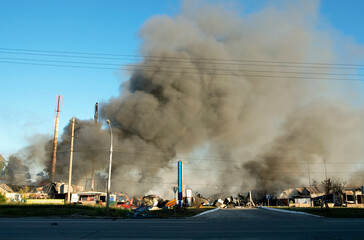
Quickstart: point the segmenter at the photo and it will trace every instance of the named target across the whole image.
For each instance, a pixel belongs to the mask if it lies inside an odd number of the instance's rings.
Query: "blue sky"
[[[9,63],[11,58],[38,58],[33,55],[15,55],[9,53],[10,49],[20,49],[96,53],[125,54],[138,54],[139,39],[138,32],[141,26],[152,16],[161,14],[174,15],[179,12],[181,1],[167,0],[151,1],[147,0],[123,1],[116,0],[100,1],[91,0],[85,1],[57,0],[53,1],[45,0],[20,1],[3,0],[0,9],[0,79],[1,83],[0,94],[0,153],[7,156],[15,152],[32,140],[36,134],[44,134],[52,136],[54,111],[57,95],[62,94],[63,98],[62,111],[60,115],[60,131],[73,116],[83,119],[93,118],[94,103],[108,100],[111,96],[118,96],[120,83],[127,77],[110,68],[106,70],[28,65]],[[364,1],[360,0],[341,1],[329,0],[320,1],[319,17],[323,25],[328,26],[357,43],[364,44],[364,32],[362,28],[364,17],[361,12],[364,7]],[[236,1],[246,15],[278,1],[259,0],[251,1]],[[125,64],[125,61],[120,60],[120,65]]]

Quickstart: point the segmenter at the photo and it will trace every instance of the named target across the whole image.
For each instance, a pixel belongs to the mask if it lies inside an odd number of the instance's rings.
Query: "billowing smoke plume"
[[[249,172],[250,176],[258,182],[262,188],[272,191],[281,189],[283,186],[290,187],[292,183],[296,184],[303,183],[307,186],[310,181],[308,177],[322,180],[325,175],[325,168],[329,178],[341,178],[341,180],[348,179],[354,172],[363,157],[363,149],[364,139],[362,135],[364,131],[364,125],[361,123],[364,116],[364,111],[354,111],[347,106],[335,102],[335,104],[324,101],[315,101],[292,113],[282,127],[282,134],[278,137],[268,146],[266,151],[258,155],[252,160],[244,164],[244,168]],[[360,182],[350,182],[351,187]]]
[[[336,55],[333,49],[333,44],[326,32],[316,30],[317,4],[305,1],[297,6],[290,6],[280,10],[272,7],[245,17],[225,7],[187,1],[183,6],[181,13],[175,17],[157,16],[148,20],[140,31],[142,61],[132,70],[130,79],[122,85],[120,96],[101,104],[101,118],[110,119],[114,135],[114,160],[112,176],[112,190],[134,194],[155,193],[170,197],[171,189],[176,181],[176,160],[185,159],[185,182],[187,186],[207,194],[222,192],[231,193],[257,188],[272,191],[307,183],[307,166],[302,163],[308,163],[313,175],[319,172],[322,181],[323,161],[328,163],[328,172],[332,171],[330,163],[358,161],[364,153],[359,146],[363,146],[362,112],[352,110],[349,104],[342,104],[337,100],[317,100],[333,93],[328,86],[340,84],[312,79],[330,73],[328,69],[307,68],[300,64],[287,67],[287,62],[317,62],[336,63]],[[109,139],[109,129],[103,129],[92,121],[79,121],[75,133],[74,177],[80,181],[90,177],[91,171],[102,172],[107,168]],[[58,152],[56,174],[59,179],[66,179],[68,170],[70,126],[66,126]],[[354,165],[344,165],[347,172]],[[239,59],[252,61],[234,61]]]
[[[75,136],[74,143],[74,147],[73,176],[76,182],[84,181],[85,179],[90,177],[93,170],[102,170],[106,168],[108,163],[108,147],[110,143],[110,138],[107,132],[101,130],[101,123],[96,124],[93,120],[88,121],[76,120],[74,136]],[[69,156],[71,136],[71,122],[65,128],[61,139],[61,143],[58,146],[55,179],[68,179],[69,167]]]
[[[12,154],[9,158],[7,166],[7,176],[10,183],[15,184],[20,184],[29,183],[31,177],[29,173],[29,167],[23,164],[21,159],[13,155]]]

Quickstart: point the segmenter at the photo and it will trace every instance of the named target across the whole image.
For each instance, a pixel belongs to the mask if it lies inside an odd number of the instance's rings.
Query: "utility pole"
[[[71,141],[70,156],[69,171],[68,188],[67,199],[67,203],[70,204],[71,189],[72,171],[73,152],[74,135],[75,117],[73,117],[72,120],[72,126]]]
[[[325,178],[325,194],[328,194],[329,192],[329,188],[328,183],[329,185],[327,174],[326,162],[325,158],[323,158],[324,164]]]
[[[326,182],[328,178],[327,177],[327,173],[326,162],[325,158],[323,158],[324,164],[324,166],[325,176]]]
[[[311,187],[311,183],[310,174],[309,162],[307,159],[307,166],[308,174],[308,178],[309,182],[308,180],[309,184],[309,187]]]
[[[107,119],[107,123],[110,129],[110,144],[109,161],[109,170],[108,174],[107,191],[107,197],[106,208],[107,216],[110,216],[109,204],[110,198],[111,179],[111,175],[112,161],[113,143],[113,137],[111,124],[109,119]]]
[[[54,180],[54,176],[56,164],[56,160],[57,142],[58,129],[59,121],[59,116],[61,100],[61,95],[58,96],[58,101],[56,109],[56,113],[55,126],[53,143],[52,160],[51,171],[50,176],[51,174],[51,182],[55,181]]]
[[[309,187],[311,187],[311,183],[310,172],[309,164],[309,160],[307,159],[306,163],[307,163],[308,177]],[[311,196],[310,198],[311,206],[313,206],[313,202]],[[311,191],[310,189],[309,191]]]
[[[91,179],[91,189],[92,191],[96,188],[94,186],[95,176],[95,169],[94,162],[92,166]],[[94,119],[96,125],[98,121],[98,102],[96,102],[95,106],[95,110]]]
[[[98,120],[98,102],[96,102],[95,107],[95,109],[94,120],[96,124]]]

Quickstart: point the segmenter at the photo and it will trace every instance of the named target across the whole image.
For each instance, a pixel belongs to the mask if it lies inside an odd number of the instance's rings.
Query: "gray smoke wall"
[[[336,63],[339,56],[334,50],[335,42],[328,30],[319,31],[317,21],[318,3],[314,1],[296,1],[282,8],[270,7],[250,15],[243,15],[221,4],[214,5],[199,1],[185,1],[182,6],[181,14],[171,17],[163,15],[150,18],[139,31],[141,41],[140,54],[145,57],[129,73],[131,78],[122,84],[120,95],[100,104],[101,120],[110,119],[114,133],[114,161],[112,175],[112,191],[122,191],[132,194],[154,193],[169,198],[173,197],[172,190],[177,178],[176,169],[177,161],[185,159],[185,185],[206,195],[218,193],[228,194],[257,189],[270,192],[308,184],[306,162],[310,163],[312,174],[318,181],[323,180],[323,160],[327,162],[328,173],[342,169],[343,174],[329,175],[348,179],[347,173],[358,167],[350,163],[363,158],[363,125],[361,121],[364,111],[353,108],[351,100],[347,101],[335,96],[344,83],[337,81],[325,81],[313,79],[318,72],[322,78],[332,70],[314,68],[289,68],[269,62],[313,62]],[[80,149],[74,155],[74,176],[80,183],[89,177],[93,167],[103,174],[107,168],[109,140],[109,130],[91,121],[79,121],[76,127],[75,148]],[[70,129],[67,125],[59,145],[56,171],[59,179],[66,179],[68,169]],[[263,60],[267,62],[254,62],[234,61],[233,60]],[[333,165],[338,162],[346,165]]]

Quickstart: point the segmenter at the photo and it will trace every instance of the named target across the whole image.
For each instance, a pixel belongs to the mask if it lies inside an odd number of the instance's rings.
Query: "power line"
[[[143,55],[121,54],[102,53],[88,52],[79,52],[65,51],[39,50],[31,49],[9,48],[0,48],[0,50],[14,51],[37,52],[50,53],[69,54],[76,55],[74,54],[83,55],[106,56],[130,57],[135,58],[140,58],[145,59],[143,58],[162,59],[173,59],[196,60],[208,60],[212,61],[233,62],[244,62],[267,63],[272,63],[289,64],[316,65],[320,65],[343,66],[349,66],[364,67],[364,65],[359,64],[337,63],[310,62],[283,61],[259,60],[252,60],[234,59],[212,58],[190,57],[183,57],[163,56]],[[6,52],[9,53],[13,53],[18,54],[15,52]],[[56,56],[55,54],[50,56]],[[65,55],[60,55],[63,56]]]
[[[194,186],[203,186],[214,187],[218,188],[219,186],[232,187],[245,187],[256,188],[260,188],[263,186],[261,185],[248,185],[240,184],[242,185],[228,184],[220,184],[218,183],[214,184],[196,183],[192,183],[186,182],[185,185]],[[176,182],[161,182],[145,181],[131,180],[127,180],[113,179],[115,180],[110,180],[114,183],[131,183],[144,184],[163,185],[172,185],[172,186],[176,185]],[[269,184],[277,182],[279,182],[280,181],[270,180],[264,180],[265,183]],[[282,187],[282,185],[285,187],[292,186],[294,185],[285,184],[281,184]],[[90,179],[88,178],[75,178],[78,179]],[[243,180],[240,181],[243,182]]]
[[[111,179],[112,183],[135,183],[144,184],[163,185],[176,185],[176,182],[160,182],[142,181],[124,180],[114,180],[116,179],[112,180]],[[217,187],[217,185],[220,186],[239,187],[258,187],[256,186],[238,185],[219,184],[211,184],[193,183],[185,183],[185,185],[189,185],[194,186],[192,185],[206,186],[210,186]],[[90,179],[88,178],[77,178],[80,179]]]
[[[201,68],[197,68],[177,66],[167,66],[139,65],[129,64],[120,68],[100,67],[99,65],[108,66],[119,66],[119,64],[111,63],[68,61],[41,59],[31,59],[2,57],[0,63],[29,65],[59,67],[80,68],[87,69],[110,70],[118,71],[123,70],[138,72],[171,73],[181,73],[181,71],[170,71],[175,69],[186,70],[197,70],[195,71],[183,71],[184,74],[196,74],[200,75],[209,74],[225,76],[240,77],[266,78],[283,79],[325,80],[346,81],[363,81],[363,79],[353,78],[343,78],[321,77],[317,77],[317,75],[332,76],[351,76],[355,77],[364,76],[363,74],[353,73],[328,73],[318,72],[280,71],[261,70],[241,69]],[[51,51],[23,49],[0,48],[8,51],[0,51],[0,53],[7,54],[15,54],[54,57],[62,57],[104,59],[116,59],[114,58],[107,58],[99,56],[123,56],[143,58],[144,60],[151,61],[149,58],[154,58],[151,60],[164,63],[169,62],[177,62],[164,59],[212,60],[215,62],[200,62],[200,63],[216,65],[217,64],[253,66],[264,67],[264,66],[273,67],[315,68],[338,69],[348,69],[359,70],[364,65],[348,64],[315,63],[301,62],[282,62],[250,60],[233,60],[223,59],[201,58],[168,57],[152,56],[125,55],[117,54],[105,54],[73,52]],[[238,74],[243,72],[252,73],[296,74],[307,75],[305,76],[274,75],[254,74]],[[199,63],[197,62],[183,62],[179,61],[178,63]],[[264,63],[274,63],[274,65],[270,64],[261,64]],[[172,70],[163,70],[165,67]],[[61,64],[49,64],[51,63],[63,63]],[[344,67],[332,67],[334,66],[346,66]],[[160,69],[149,69],[158,67]],[[98,65],[99,66],[89,66],[87,65]],[[224,61],[219,63],[215,61]],[[238,64],[233,62],[239,62]]]
[[[360,74],[354,73],[356,74],[340,73],[332,73],[314,72],[316,73],[308,72],[297,72],[287,71],[289,72],[281,71],[255,70],[239,69],[229,69],[207,68],[198,68],[198,69],[191,67],[169,66],[165,66],[171,69],[193,70],[204,71],[216,71],[239,72],[262,73],[268,73],[291,74],[313,75],[338,76],[364,76],[364,74]],[[48,62],[57,63],[80,64],[102,65],[113,66],[120,66],[120,64],[114,63],[87,62],[71,61],[50,60],[22,58],[12,58],[0,57],[0,59],[7,60],[25,61]],[[144,70],[149,68],[166,67],[164,66],[153,66],[148,65],[144,66],[132,64],[129,64],[123,67],[129,70]],[[63,64],[58,66],[64,66]],[[110,68],[113,69],[115,68]],[[151,70],[153,69],[148,69]],[[210,72],[205,72],[208,73]]]
[[[192,157],[174,156],[171,160],[185,160],[208,161],[216,162],[231,163],[245,163],[252,160],[260,160],[270,158],[286,159],[290,159],[290,157],[271,155],[273,156],[259,157],[251,157],[250,160],[242,161],[236,161],[229,158],[220,158],[214,157],[202,158]],[[146,149],[142,150],[132,150],[132,153],[129,148],[115,148],[113,151],[116,153],[123,153],[133,155],[139,155],[143,156],[161,158],[166,156],[162,154],[171,154],[167,151],[158,150],[160,151]],[[109,151],[107,147],[102,148],[78,148],[74,149],[74,153],[77,153],[87,151]],[[346,162],[328,162],[325,164],[363,164],[364,162],[355,162],[350,161]],[[310,165],[323,165],[326,163],[315,162],[311,162]],[[71,151],[69,150],[58,150],[57,153],[68,153]],[[307,165],[307,162],[295,162],[297,163]],[[149,154],[151,153],[158,153],[156,154]],[[49,150],[44,152],[50,152]]]
[[[358,73],[352,74],[341,73],[319,72],[293,72],[273,71],[259,70],[237,69],[233,69],[205,68],[200,68],[196,69],[196,67],[183,67],[176,65],[178,66],[168,66],[166,67],[174,69],[193,70],[197,70],[202,71],[200,70],[209,71],[225,71],[242,72],[269,73],[273,73],[296,74],[311,74],[320,75],[349,76],[364,76],[363,74],[356,74]],[[1,57],[0,59],[8,60],[25,61],[49,62],[61,63],[82,64],[94,64],[99,65],[116,66],[120,66],[120,63],[112,63],[90,62],[67,61],[43,59],[18,58],[13,58]],[[125,67],[131,68],[129,69],[132,70],[140,68],[153,68],[162,67],[164,66],[156,65],[149,65],[131,64],[127,64]]]
[[[318,66],[308,66],[286,65],[281,65],[253,64],[249,64],[247,63],[241,64],[228,63],[230,64],[224,63],[214,63],[202,62],[205,64],[223,65],[238,66],[248,66],[265,67],[296,68],[316,69],[347,70],[363,70],[364,68],[364,67],[338,67]],[[37,65],[53,66],[60,67],[73,67],[86,68],[85,66],[73,66],[67,65],[45,64],[25,63],[24,63],[22,64]],[[170,61],[166,61],[162,60],[164,61],[159,61],[157,62],[168,63],[193,63],[195,64],[200,62],[192,62]],[[131,70],[129,69],[123,69],[107,68],[105,67],[101,68],[91,67],[87,67],[87,68],[91,68],[107,70]],[[75,56],[70,56],[54,55],[50,55],[48,56],[59,57],[77,57]],[[12,63],[16,64],[17,63],[21,64],[23,63],[18,62],[2,61],[4,63]],[[89,57],[84,57],[80,56],[79,58],[91,58]],[[78,62],[80,63],[78,64],[86,64],[84,63]],[[155,60],[147,60],[150,61],[157,61]],[[39,55],[43,55],[45,54],[36,54]],[[105,65],[111,65],[109,64],[102,64]],[[0,52],[1,53],[7,53],[5,52]],[[29,60],[32,61],[37,61],[35,60]],[[113,65],[117,65],[115,64],[110,64]],[[42,61],[46,61],[48,60],[44,60]],[[67,62],[71,62],[73,61],[69,61]],[[33,55],[35,54],[30,54]],[[89,63],[92,64],[94,63]],[[146,67],[148,66],[143,66]]]
[[[163,168],[177,169],[177,167],[170,166],[166,165],[157,166],[153,166],[142,164],[129,163],[113,162],[117,165],[121,165],[136,166],[149,169],[152,168],[162,169]],[[184,167],[184,169],[194,171],[199,171],[224,172],[231,172],[244,173],[244,169],[239,170],[231,169],[207,169]],[[272,172],[291,173],[299,173],[304,174],[308,173],[305,170],[303,171],[279,170],[267,170],[267,172]],[[355,173],[358,171],[338,171],[340,172],[334,171],[330,171],[327,173]],[[310,173],[316,174],[320,173],[321,174],[323,172],[311,171]]]
[[[363,79],[343,78],[335,78],[313,77],[290,76],[282,76],[264,75],[242,74],[215,73],[197,72],[190,72],[168,71],[162,70],[140,69],[134,69],[133,72],[143,72],[166,73],[178,73],[203,75],[208,74],[212,74],[216,76],[220,76],[243,77],[248,77],[263,78],[284,79],[307,80],[318,80],[341,81],[357,81],[361,82],[364,81]],[[129,70],[131,69],[120,67],[122,68],[115,69],[117,68],[97,67],[86,66],[60,65],[55,64],[35,63],[18,62],[4,61],[0,61],[0,63],[18,64],[25,65],[47,66],[56,67],[62,67],[79,68],[88,69],[109,70],[113,70],[117,71],[124,70]]]
[[[188,157],[184,157],[176,156],[172,158],[176,160],[179,159],[186,160],[209,161],[213,162],[234,163],[244,163],[248,162],[252,160],[260,160],[273,157],[280,159],[291,159],[288,157],[276,156],[256,157],[252,157],[251,160],[241,161],[234,161],[229,159],[215,158],[204,158]],[[166,151],[167,152],[160,151],[160,152],[153,150],[136,150],[138,151],[133,150],[133,152],[130,152],[130,150],[126,148],[116,148],[112,151],[116,153],[121,153],[134,155],[138,155],[150,157],[166,157],[162,154],[169,153]],[[74,149],[74,152],[86,151],[99,150],[108,151],[108,149],[104,148],[85,148],[81,149]],[[327,165],[328,164],[332,164],[330,165],[337,164],[364,164],[364,162],[326,162]],[[320,163],[317,162],[313,163],[308,163],[310,165],[324,165],[325,163]],[[299,164],[307,165],[307,163],[308,162],[295,162]],[[154,154],[150,154],[152,153],[162,153],[160,154],[162,155]],[[63,152],[69,152],[69,149],[68,151],[61,151]],[[117,162],[117,160],[113,162]]]
[[[249,160],[243,161],[234,161],[229,159],[209,158],[205,158],[183,157],[174,157],[169,160],[173,160],[177,161],[178,159],[187,160],[192,160],[208,162],[220,162],[223,164],[237,163],[244,164],[249,162],[253,160],[261,160],[266,158],[262,157],[254,157]],[[112,152],[118,153],[129,154],[135,156],[142,156],[150,158],[150,157],[158,159],[166,157],[162,155],[149,154],[147,150],[143,150],[139,151],[129,152],[116,148]],[[360,164],[364,164],[364,162],[355,162],[349,161],[351,162],[330,162],[322,163],[316,162],[312,163],[302,162],[293,162],[296,164],[305,165],[309,164],[310,165],[337,165]],[[108,150],[104,148],[86,148],[82,149],[75,149],[73,153],[77,153],[85,151],[92,151],[99,150],[107,152]],[[130,165],[141,166],[146,167],[146,164],[140,164],[121,162],[117,160],[114,160],[113,163],[123,165],[121,164]],[[281,159],[290,159],[289,157],[285,157],[267,156],[267,158],[273,157]],[[158,166],[152,166],[157,168],[170,167],[166,165],[171,163],[169,162],[164,165]],[[59,153],[69,153],[70,150],[66,150],[64,151],[56,151]],[[139,159],[137,162],[143,162],[147,161],[146,159],[143,161]],[[147,151],[144,154],[143,151]]]
[[[89,66],[65,65],[50,64],[40,63],[34,63],[18,62],[4,61],[0,61],[0,63],[18,64],[25,65],[45,66],[57,67],[61,67],[78,68],[91,69],[108,70],[115,70],[115,71],[119,70],[123,70],[124,69],[109,68],[103,67],[93,67]]]
[[[184,169],[194,171],[198,171],[205,172],[203,171],[212,172],[226,172],[233,173],[231,172],[241,173],[245,173],[244,170],[244,169],[239,170],[225,169],[204,169],[194,168],[184,167]],[[121,163],[117,163],[117,162],[114,164],[119,165],[139,166],[140,166],[143,168],[148,168],[146,169],[155,168],[160,169],[164,167],[166,168],[177,169],[177,167],[163,166],[150,166],[143,164],[137,164]],[[300,171],[280,170],[268,170],[265,172],[270,172],[289,173],[298,173],[305,174],[307,173],[304,168],[304,171]],[[358,171],[341,171],[337,172],[332,171],[328,171],[328,173],[354,173]],[[316,174],[320,173],[321,174],[323,172],[314,171],[310,171],[310,173]]]
[[[144,60],[151,61],[165,62],[176,63],[202,63],[207,64],[234,65],[257,66],[284,67],[288,67],[315,68],[338,69],[352,69],[356,70],[361,69],[364,65],[350,64],[341,64],[319,63],[297,62],[285,62],[265,61],[243,60],[230,60],[222,59],[219,61],[226,61],[224,62],[217,62],[216,63],[217,59],[206,58],[203,60],[213,60],[216,62],[195,62],[197,61],[189,62],[177,61],[165,60],[170,58],[175,59],[191,59],[191,58],[167,57],[163,57],[151,56],[143,57]],[[60,57],[65,58],[63,57],[80,58],[97,59],[110,60],[126,60],[130,61],[131,59],[110,58],[102,57],[83,56],[71,55],[58,55],[54,54],[34,53],[29,53],[29,51],[36,52],[35,50],[33,51],[29,50],[25,53],[21,52],[8,52],[0,51],[0,53],[11,54],[29,55],[40,56],[56,57]],[[39,51],[41,52],[64,53],[68,52],[52,51]],[[276,65],[269,64],[271,65],[266,65],[260,63],[273,63]],[[351,66],[353,67],[333,67],[331,66]],[[136,56],[138,55],[118,55],[121,56]],[[244,62],[246,63],[234,63],[234,61]],[[100,55],[113,55],[111,54],[97,54]],[[143,58],[139,55],[138,58]],[[198,58],[199,60],[204,59],[202,58]],[[248,63],[255,63],[253,64],[246,64]],[[290,64],[288,65],[281,65],[283,64]],[[313,66],[307,66],[311,64]],[[87,54],[86,52],[82,54]],[[197,58],[192,58],[193,60]],[[304,66],[297,66],[302,65]],[[259,63],[261,64],[255,64]]]

